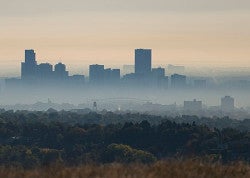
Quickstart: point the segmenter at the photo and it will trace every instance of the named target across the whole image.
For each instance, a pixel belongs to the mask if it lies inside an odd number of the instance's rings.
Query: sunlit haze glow
[[[8,75],[20,75],[20,62],[24,59],[23,54],[24,49],[34,48],[37,52],[38,62],[49,62],[54,64],[60,61],[69,66],[69,70],[84,71],[89,64],[96,63],[104,64],[107,66],[120,66],[124,64],[133,64],[134,60],[134,48],[149,48],[153,49],[153,65],[161,65],[174,64],[190,66],[229,67],[250,67],[250,0],[142,0],[129,0],[125,1],[119,0],[45,0],[41,1],[27,0],[23,1],[17,0],[1,0],[0,13],[0,20],[1,24],[0,33],[0,59],[1,63],[0,72],[1,76]]]

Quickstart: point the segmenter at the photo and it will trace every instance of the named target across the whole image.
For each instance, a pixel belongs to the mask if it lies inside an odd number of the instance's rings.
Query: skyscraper
[[[100,65],[96,64],[94,65],[90,65],[89,68],[89,82],[92,84],[102,84],[104,82],[104,78],[105,74],[104,65]]]
[[[37,75],[38,79],[43,80],[47,80],[52,79],[53,73],[53,66],[51,64],[47,63],[42,63],[37,66],[38,72],[38,74]]]
[[[118,81],[119,83],[120,79],[120,69],[115,69],[107,68],[109,69],[105,69],[104,72],[104,82],[107,84],[117,84]]]
[[[66,71],[66,67],[65,64],[59,63],[55,65],[55,71],[54,69],[55,78],[60,80],[65,79],[67,79],[69,74],[68,75],[68,71]]]
[[[34,51],[35,50],[29,49],[31,50],[25,50],[25,62],[22,62],[21,67],[21,76],[22,80],[31,81],[35,79],[36,79],[37,71],[37,66],[36,55]]]
[[[146,76],[151,74],[151,59],[152,55],[151,53],[151,49],[136,49],[135,52],[135,74],[138,75]]]
[[[29,49],[31,50],[25,50],[25,63],[36,64],[37,64],[36,61],[36,54],[33,49]]]

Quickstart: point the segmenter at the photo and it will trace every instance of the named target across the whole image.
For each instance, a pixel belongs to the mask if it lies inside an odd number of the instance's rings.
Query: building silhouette
[[[171,77],[167,77],[165,69],[160,67],[156,68],[152,68],[152,49],[135,49],[135,65],[124,65],[124,76],[121,76],[121,69],[115,69],[107,68],[103,65],[94,64],[89,66],[89,82],[85,82],[85,75],[77,75],[69,76],[69,73],[66,69],[66,65],[62,63],[58,63],[54,66],[48,63],[42,63],[38,64],[36,58],[36,54],[33,49],[29,49],[25,51],[25,60],[21,64],[21,80],[8,80],[8,85],[14,86],[16,82],[19,86],[22,85],[31,84],[35,86],[49,84],[46,86],[55,86],[59,83],[63,85],[73,84],[77,84],[81,85],[86,83],[92,85],[102,85],[144,87],[148,88],[148,89],[157,87],[167,89],[170,83],[172,88],[177,88],[181,89],[186,88],[187,84],[187,79],[185,75],[175,74],[171,75]],[[193,85],[196,88],[206,88],[206,80],[194,80]],[[178,70],[183,71],[185,68],[181,66],[177,66],[169,65],[168,68],[172,70]]]
[[[201,111],[202,109],[202,101],[198,101],[195,99],[192,101],[184,101],[184,110],[189,111]]]
[[[181,88],[179,89],[184,88],[186,87],[186,76],[184,75],[174,74],[172,75],[171,76],[171,87],[174,88]]]
[[[55,65],[54,76],[56,80],[66,80],[68,78],[69,74],[68,70],[67,72],[66,69],[66,65],[61,63],[61,62]]]
[[[118,83],[120,80],[120,69],[115,69],[107,68],[109,69],[105,69],[104,72],[104,83],[106,84],[110,84],[108,85],[113,84],[118,84]]]
[[[36,54],[33,49],[28,49],[30,50],[25,50],[25,63],[33,63],[37,64],[36,59]]]
[[[115,69],[107,68],[109,69],[105,69],[104,74],[104,79],[106,84],[117,84],[118,81],[119,83],[120,77],[120,69]]]
[[[100,65],[96,64],[94,65],[90,65],[89,68],[89,83],[92,84],[103,84],[104,80],[105,71],[104,69],[104,65]]]
[[[221,98],[221,110],[225,112],[233,112],[234,108],[235,110],[234,102],[234,98],[233,98],[229,96],[224,96],[226,97]]]
[[[111,76],[113,81],[119,81],[121,77],[121,73],[120,69],[112,69],[112,75]]]
[[[169,77],[165,76],[165,69],[160,67],[156,68],[153,68],[151,74],[151,75],[153,82],[154,86],[157,86],[158,88],[167,89],[168,87],[168,78]]]
[[[37,68],[37,78],[40,80],[51,80],[53,77],[53,66],[51,64],[47,63],[42,63],[38,65]]]
[[[21,63],[21,77],[20,81],[16,80],[6,80],[7,85],[11,87],[12,86],[27,86],[27,84],[34,86],[59,86],[56,84],[59,84],[63,86],[76,85],[82,86],[85,82],[85,76],[83,75],[77,75],[69,76],[69,72],[66,69],[66,65],[60,62],[55,65],[53,71],[53,65],[46,63],[37,64],[35,51],[32,49],[28,50],[25,50],[25,61]]]
[[[152,76],[155,78],[161,78],[165,77],[165,69],[160,67],[156,68],[153,68],[152,71]]]
[[[21,65],[21,79],[27,81],[31,81],[36,79],[37,73],[37,69],[36,52],[35,54],[34,50],[30,49],[31,50],[25,50],[25,62],[22,62]]]
[[[145,77],[150,75],[151,73],[151,64],[152,66],[151,60],[152,56],[151,49],[136,49],[135,52],[135,74],[138,75]]]

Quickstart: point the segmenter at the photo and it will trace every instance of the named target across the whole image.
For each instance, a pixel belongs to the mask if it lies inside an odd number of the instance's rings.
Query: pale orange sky
[[[49,62],[53,64],[60,61],[68,65],[70,70],[75,70],[80,71],[87,67],[89,64],[96,63],[104,64],[108,67],[113,66],[120,66],[123,64],[133,64],[134,60],[134,48],[149,48],[153,49],[153,65],[159,65],[176,64],[189,66],[250,67],[250,2],[247,0],[174,0],[129,0],[125,1],[119,0],[74,0],[70,1],[62,0],[45,0],[41,1],[25,0],[25,2],[18,0],[1,0],[0,13],[0,77],[6,73],[17,74],[20,72],[20,63],[23,59],[24,54],[24,49],[28,49],[32,48],[36,50],[38,62]]]

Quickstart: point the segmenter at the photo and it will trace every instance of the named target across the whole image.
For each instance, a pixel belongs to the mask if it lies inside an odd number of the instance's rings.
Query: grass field
[[[197,178],[240,178],[250,178],[250,166],[246,164],[241,163],[237,163],[229,165],[224,165],[217,163],[203,163],[199,161],[193,161],[188,160],[186,161],[165,161],[157,162],[151,165],[135,164],[124,165],[115,163],[114,164],[98,165],[87,165],[76,167],[71,167],[53,166],[45,168],[39,168],[31,170],[26,170],[15,168],[0,168],[0,177],[3,178]]]

